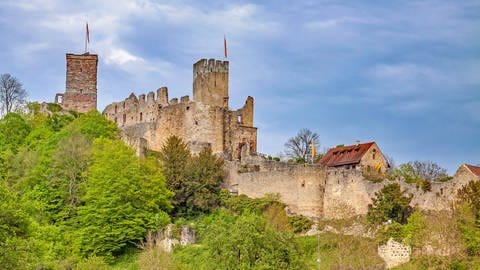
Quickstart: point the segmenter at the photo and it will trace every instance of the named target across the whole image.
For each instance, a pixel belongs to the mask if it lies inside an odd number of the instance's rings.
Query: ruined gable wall
[[[278,193],[282,202],[286,203],[290,212],[314,218],[322,217],[323,205],[323,196],[324,170],[317,166],[305,165],[288,164],[284,162],[270,161],[263,159],[263,160],[251,163],[243,163],[239,161],[227,161],[225,167],[226,172],[225,183],[226,187],[232,192],[246,195],[253,198],[262,197],[269,193]]]
[[[446,210],[446,211],[451,210],[452,205],[456,200],[458,190],[473,180],[480,181],[480,177],[474,175],[463,165],[461,165],[451,180],[446,182],[432,182],[432,190],[425,192],[420,188],[418,188],[413,185],[409,185],[402,182],[402,187],[412,194],[414,195],[411,205],[418,205],[421,209],[428,210],[433,210],[437,211]]]
[[[387,169],[387,165],[388,163],[386,159],[382,153],[380,149],[376,143],[374,143],[368,150],[361,159],[360,164],[364,170],[365,169],[369,167],[373,172],[379,162],[381,165],[381,172],[385,172]]]
[[[231,153],[233,159],[239,159],[240,157],[242,147],[247,146],[249,147],[248,151],[251,153],[256,153],[257,149],[257,128],[253,126],[253,112],[254,100],[250,95],[246,100],[245,104],[242,108],[235,111],[229,111],[227,120],[228,124],[226,125],[228,128],[225,134],[225,150],[229,153]]]

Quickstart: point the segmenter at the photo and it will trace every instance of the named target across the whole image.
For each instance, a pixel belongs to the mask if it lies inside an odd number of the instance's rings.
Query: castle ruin
[[[167,87],[161,87],[155,92],[137,96],[133,93],[123,101],[113,103],[104,108],[103,115],[117,124],[122,130],[123,139],[135,148],[140,155],[144,149],[160,150],[168,137],[176,135],[186,142],[193,153],[197,153],[205,147],[210,147],[214,153],[221,154],[226,158],[224,187],[234,194],[244,194],[250,197],[262,197],[269,193],[276,193],[287,206],[290,212],[313,218],[342,218],[366,214],[374,196],[388,181],[377,182],[367,181],[364,172],[383,173],[390,166],[375,142],[332,148],[318,164],[295,164],[270,160],[256,153],[257,147],[257,128],[253,126],[254,116],[254,99],[248,96],[242,108],[235,110],[229,109],[229,62],[225,61],[201,59],[193,65],[193,99],[187,96],[169,99]],[[65,93],[56,95],[55,102],[65,110],[71,110],[83,113],[97,108],[97,71],[98,59],[97,55],[87,53],[82,55],[66,54],[67,65]],[[421,209],[438,211],[449,210],[458,190],[472,180],[480,181],[480,168],[462,164],[450,182],[433,182],[431,191],[426,192],[414,186],[397,179],[403,190],[413,195],[411,205]]]
[[[55,103],[60,105],[65,110],[71,110],[83,113],[87,112],[91,110],[96,110],[97,106],[97,77],[98,55],[86,53],[81,55],[66,53],[66,84],[65,93],[58,93],[55,97]]]
[[[231,110],[228,105],[229,98],[228,93],[229,62],[211,59],[202,59],[193,65],[193,101],[187,96],[169,99],[167,87],[161,87],[156,92],[156,98],[154,92],[137,96],[133,93],[123,101],[113,103],[107,106],[103,112],[104,116],[113,121],[122,129],[126,141],[136,146],[139,139],[143,141],[146,148],[159,151],[168,137],[175,135],[185,141],[193,153],[197,153],[206,146],[210,147],[214,153],[221,153],[232,159],[239,158],[242,147],[246,147],[252,152],[256,152],[257,140],[257,128],[253,126],[254,110],[254,99],[249,96],[246,100],[244,106],[237,110]]]

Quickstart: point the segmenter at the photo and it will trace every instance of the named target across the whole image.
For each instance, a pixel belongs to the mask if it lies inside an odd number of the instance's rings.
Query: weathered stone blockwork
[[[238,158],[242,147],[247,146],[250,152],[256,152],[257,134],[257,128],[253,126],[253,119],[254,101],[252,97],[248,97],[243,108],[233,111],[228,108],[228,62],[202,59],[195,64],[193,69],[194,77],[193,87],[194,99],[190,100],[188,96],[181,97],[179,102],[178,98],[168,99],[168,89],[164,87],[159,88],[156,93],[151,92],[137,96],[132,93],[128,98],[121,102],[116,102],[107,106],[103,112],[105,116],[113,121],[123,129],[124,137],[143,138],[147,141],[147,148],[154,150],[160,150],[167,138],[173,135],[180,137],[188,144],[192,152],[196,153],[206,146],[211,146],[213,153],[222,153],[232,158]]]
[[[66,88],[64,94],[57,94],[55,98],[55,103],[60,104],[64,110],[72,110],[83,113],[91,110],[95,110],[97,106],[97,75],[98,55],[88,54],[77,55],[75,54],[66,54]]]
[[[325,182],[325,171],[314,165],[298,165],[266,160],[260,157],[255,161],[234,161],[226,162],[225,168],[226,174],[225,187],[235,194],[243,194],[255,198],[262,197],[270,193],[274,193],[279,195],[281,200],[288,206],[288,211],[297,214],[301,214],[308,217],[315,218],[323,216],[323,209]]]
[[[254,156],[242,155],[241,160],[227,162],[225,167],[226,177],[224,187],[236,194],[244,194],[250,197],[261,197],[271,193],[277,193],[292,213],[300,214],[313,218],[335,219],[352,217],[358,215],[365,215],[375,193],[380,191],[385,185],[395,182],[401,185],[401,189],[413,195],[411,206],[422,210],[449,211],[456,198],[457,190],[473,180],[480,181],[480,177],[473,174],[462,164],[451,181],[432,184],[432,191],[425,192],[414,185],[406,183],[399,179],[392,181],[387,179],[379,183],[369,181],[364,178],[362,172],[352,168],[348,169],[342,168],[333,169],[317,165],[300,165],[268,160],[261,156]]]

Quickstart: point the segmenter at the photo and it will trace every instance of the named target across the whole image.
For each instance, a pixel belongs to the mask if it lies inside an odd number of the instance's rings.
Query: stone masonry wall
[[[72,110],[83,113],[91,110],[95,110],[97,106],[97,74],[98,56],[93,54],[84,54],[80,55],[72,54],[66,54],[66,88],[64,94],[58,94],[55,98],[55,102],[61,105],[64,110]]]
[[[228,107],[228,86],[229,62],[211,59],[208,60],[202,59],[193,65],[193,99],[202,103],[222,107]]]
[[[374,143],[370,148],[364,155],[361,160],[360,163],[361,164],[360,169],[368,171],[369,170],[373,171],[375,170],[379,167],[381,172],[385,172],[386,171],[388,167],[388,163],[386,159],[382,153],[380,149],[376,143]]]
[[[374,183],[364,179],[361,171],[355,170],[336,169],[330,170],[330,169],[326,171],[326,177],[324,199],[323,205],[324,207],[324,218],[331,219],[346,218],[358,215],[363,215],[367,213],[368,209],[368,205],[372,203],[371,198],[375,196],[375,192],[378,192],[384,185],[384,183]]]
[[[402,189],[414,195],[411,202],[412,206],[418,205],[421,209],[439,211],[443,210],[450,211],[455,201],[456,201],[457,191],[473,180],[480,181],[480,177],[474,175],[462,164],[454,175],[452,180],[445,182],[432,182],[432,187],[431,191],[424,192],[421,188],[401,182]]]
[[[226,180],[225,185],[232,193],[243,194],[253,198],[262,197],[269,193],[276,193],[280,195],[280,199],[288,205],[288,209],[291,213],[300,214],[308,217],[315,218],[322,216],[323,206],[323,194],[324,190],[322,178],[323,178],[322,171],[317,168],[317,166],[288,164],[283,162],[269,161],[262,158],[260,162],[248,163],[237,161],[226,162],[225,168],[226,172]]]
[[[103,112],[105,116],[113,121],[121,128],[126,137],[146,139],[149,149],[159,151],[168,137],[174,135],[180,137],[189,145],[192,152],[197,153],[206,146],[211,147],[214,153],[225,153],[234,158],[239,158],[240,150],[244,145],[249,145],[251,153],[256,151],[257,137],[257,128],[253,126],[253,119],[254,101],[252,97],[248,97],[243,107],[235,111],[228,109],[228,62],[202,59],[194,65],[194,101],[190,100],[189,96],[168,100],[168,89],[164,87],[159,88],[156,93],[150,92],[146,95],[142,94],[138,96],[132,93],[128,98],[121,102],[116,102],[107,106]]]
[[[360,171],[353,169],[328,169],[319,166],[290,164],[283,162],[270,161],[260,156],[242,156],[242,160],[227,162],[225,168],[226,174],[225,187],[233,193],[246,195],[254,198],[264,196],[269,193],[278,193],[282,201],[287,204],[291,212],[314,218],[336,219],[352,217],[358,215],[365,215],[368,211],[368,207],[372,202],[372,198],[386,185],[392,183],[400,183],[401,189],[413,195],[411,206],[424,210],[449,210],[456,197],[457,191],[471,180],[480,180],[480,177],[475,176],[462,165],[452,179],[446,183],[432,183],[432,191],[424,192],[415,186],[399,180],[392,181],[387,179],[379,183],[372,182],[365,179]]]

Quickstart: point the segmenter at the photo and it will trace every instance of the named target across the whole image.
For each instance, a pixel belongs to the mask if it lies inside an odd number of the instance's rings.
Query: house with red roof
[[[367,172],[376,172],[383,173],[389,168],[389,164],[385,157],[375,142],[368,142],[366,143],[359,143],[347,146],[340,146],[329,149],[327,153],[322,158],[319,163],[328,168],[355,169]]]
[[[466,164],[463,165],[468,169],[468,171],[475,177],[480,177],[480,167]]]
[[[454,178],[458,180],[459,183],[464,184],[468,183],[469,181],[476,180],[480,180],[480,167],[467,164],[464,164],[460,165],[456,172],[454,176]]]

